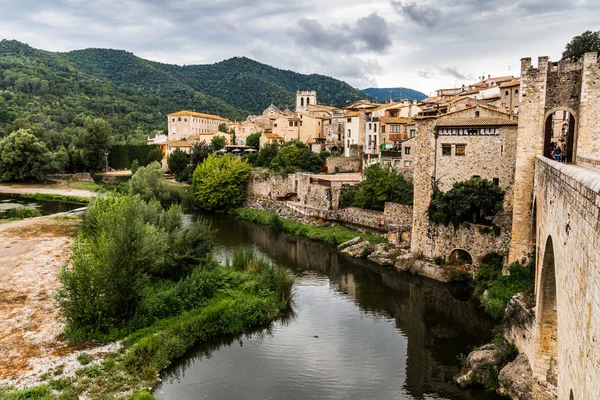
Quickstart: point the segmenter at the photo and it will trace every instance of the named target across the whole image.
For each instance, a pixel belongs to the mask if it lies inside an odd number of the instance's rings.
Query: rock
[[[515,360],[507,364],[500,372],[498,378],[499,386],[497,392],[514,400],[529,400],[533,399],[532,387],[533,379],[532,373],[527,356],[522,353],[517,356]]]
[[[535,317],[533,309],[533,300],[530,295],[529,297],[522,293],[518,293],[510,299],[507,305],[505,314],[507,322],[512,326],[523,326],[531,324]]]
[[[391,257],[389,250],[390,246],[384,243],[383,244],[379,244],[375,246],[371,254],[367,256],[368,259],[378,264],[386,266],[391,266],[395,264]]]
[[[349,255],[353,257],[367,257],[373,250],[373,246],[368,242],[364,240],[358,243],[341,250],[342,253]]]
[[[472,351],[467,358],[465,368],[467,372],[456,379],[457,384],[463,388],[472,385],[483,385],[484,383],[491,374],[498,375],[498,367],[495,355],[497,350],[497,346],[493,344],[488,344]]]
[[[359,236],[355,238],[341,244],[337,247],[338,250],[342,250],[348,247],[352,246],[361,242],[365,241],[365,239]]]

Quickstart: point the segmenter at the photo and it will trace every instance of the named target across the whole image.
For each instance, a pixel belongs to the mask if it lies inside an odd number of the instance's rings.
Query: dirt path
[[[59,284],[59,273],[61,268],[70,261],[70,248],[78,229],[79,219],[55,219],[50,216],[8,224],[0,227],[0,316],[0,385],[22,386],[29,385],[38,380],[40,375],[61,366],[69,369],[69,364],[77,365],[76,356],[79,350],[71,346],[59,337],[64,327],[52,297]]]
[[[0,193],[23,194],[30,194],[41,193],[54,194],[68,196],[76,196],[90,198],[96,196],[96,193],[87,190],[77,189],[72,189],[65,185],[64,188],[54,188],[44,187],[43,185],[29,184],[13,184],[9,185],[3,184],[0,187]]]

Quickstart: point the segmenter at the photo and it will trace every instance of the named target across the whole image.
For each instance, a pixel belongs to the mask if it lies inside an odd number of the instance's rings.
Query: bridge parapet
[[[535,186],[536,278],[536,324],[535,355],[532,365],[537,386],[540,391],[539,399],[549,395],[564,399],[577,399],[600,398],[600,295],[600,171],[576,165],[562,164],[538,155],[535,167]]]

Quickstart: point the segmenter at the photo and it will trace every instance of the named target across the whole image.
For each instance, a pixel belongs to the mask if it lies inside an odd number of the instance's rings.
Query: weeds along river
[[[490,340],[493,324],[474,301],[470,300],[470,291],[464,286],[441,283],[348,257],[339,253],[332,247],[224,215],[204,215],[215,231],[216,257],[223,263],[236,247],[251,246],[297,275],[291,310],[276,322],[241,335],[218,338],[198,346],[164,372],[154,394],[157,399],[499,399],[495,394],[481,390],[464,390],[457,387],[451,379],[459,372],[458,356]]]

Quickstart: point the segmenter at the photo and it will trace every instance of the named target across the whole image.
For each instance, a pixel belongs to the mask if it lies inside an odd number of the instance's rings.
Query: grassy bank
[[[285,271],[249,252],[237,252],[231,264],[223,267],[215,264],[202,270],[185,284],[158,282],[148,291],[153,293],[146,302],[146,318],[153,319],[157,315],[180,312],[174,316],[160,319],[145,328],[135,329],[123,338],[123,349],[117,353],[112,353],[102,360],[79,356],[81,367],[72,376],[64,376],[60,368],[45,375],[39,386],[24,390],[0,389],[0,399],[75,399],[83,397],[98,399],[124,398],[129,399],[151,399],[150,390],[155,384],[159,373],[197,344],[220,335],[240,334],[250,327],[268,323],[274,319],[288,306],[293,280]],[[138,320],[131,323],[128,328],[145,322]],[[181,312],[186,302],[192,306]],[[115,338],[119,336],[119,332],[113,332]],[[131,329],[123,329],[121,333]]]
[[[265,211],[246,208],[239,208],[230,212],[234,215],[240,218],[302,236],[306,237],[310,239],[323,242],[334,245],[338,245],[360,236],[373,244],[382,243],[387,241],[384,237],[374,234],[360,232],[340,225],[327,223],[321,226],[316,226],[308,225],[298,221],[281,217],[273,213]]]
[[[59,201],[86,204],[90,202],[90,199],[85,197],[66,195],[53,194],[43,193],[25,193],[23,194],[19,194],[19,196],[25,198],[29,198],[37,200],[54,201]]]

